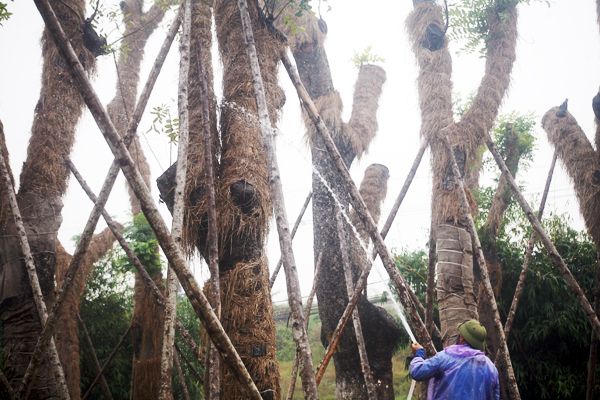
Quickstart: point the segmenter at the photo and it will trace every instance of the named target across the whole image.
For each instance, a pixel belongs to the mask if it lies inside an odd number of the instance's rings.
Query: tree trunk
[[[341,121],[341,100],[333,85],[327,57],[323,45],[325,36],[319,27],[317,17],[305,14],[302,20],[296,20],[295,24],[306,29],[290,37],[291,46],[301,80],[316,105],[344,160],[346,166],[350,166],[355,157],[360,157],[367,148],[377,129],[375,115],[382,84],[385,80],[385,72],[377,66],[362,66],[357,82],[351,119],[347,125]],[[318,172],[313,174],[313,199],[314,249],[315,260],[323,252],[322,266],[317,283],[317,296],[322,324],[321,341],[326,348],[348,302],[348,297],[343,270],[335,219],[338,206],[333,196],[337,198],[347,213],[349,201],[341,179],[337,175],[337,170],[327,152],[312,151],[312,162]],[[369,303],[365,296],[361,295],[358,304],[358,308],[368,355],[379,399],[394,399],[391,364],[391,354],[400,332],[398,325],[386,311]],[[338,347],[333,357],[336,371],[336,399],[368,399],[353,327],[347,326],[342,335]],[[305,116],[311,147],[321,149],[326,148],[311,121]],[[355,280],[362,266],[353,262]],[[327,182],[333,193],[329,191],[323,180]],[[358,242],[352,242],[351,247],[355,247]],[[369,78],[370,84],[364,84]],[[282,30],[290,29],[282,26]]]
[[[62,197],[66,191],[68,183],[68,172],[62,159],[63,155],[69,154],[74,143],[75,127],[82,112],[83,102],[74,84],[67,66],[58,52],[49,32],[45,30],[42,39],[43,68],[40,98],[36,107],[31,137],[20,179],[21,185],[17,198],[46,304],[49,309],[54,301],[54,275],[55,271],[57,234],[61,224]],[[15,388],[23,376],[28,365],[42,327],[34,304],[12,217],[2,220],[2,237],[0,243],[0,277],[3,283],[0,289],[0,316],[4,331],[4,346],[6,354],[6,376]],[[87,70],[94,70],[95,57],[84,47],[80,17],[62,2],[57,0],[51,3],[77,54]],[[31,398],[42,399],[58,398],[59,395],[53,371],[46,356],[30,394]],[[85,10],[85,2],[81,0],[71,0],[66,3],[74,9]],[[36,234],[43,231],[44,235]]]

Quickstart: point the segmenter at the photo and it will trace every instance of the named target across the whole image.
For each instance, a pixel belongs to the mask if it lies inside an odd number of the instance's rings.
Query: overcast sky
[[[594,0],[556,0],[519,6],[519,39],[511,86],[500,113],[505,114],[514,111],[536,114],[536,149],[533,163],[527,172],[517,177],[524,184],[526,197],[532,201],[540,198],[553,152],[540,125],[541,118],[547,110],[569,98],[569,110],[577,119],[589,138],[593,138],[595,128],[591,103],[600,83],[600,45]],[[329,0],[331,11],[323,4],[321,12],[328,25],[327,51],[334,83],[344,102],[344,120],[348,121],[357,71],[349,60],[355,52],[372,45],[373,52],[384,59],[388,79],[383,89],[378,116],[379,132],[366,157],[354,163],[351,172],[358,185],[365,170],[372,162],[386,165],[390,171],[387,199],[382,209],[382,221],[386,218],[409,170],[419,146],[418,135],[420,124],[416,82],[417,67],[409,45],[404,23],[412,8],[412,0]],[[39,44],[43,23],[32,1],[18,0],[7,5],[14,15],[0,29],[0,119],[3,123],[13,171],[17,180],[24,159],[35,107],[39,95],[41,71],[41,50]],[[286,75],[280,73],[280,82],[288,96],[279,128],[278,154],[289,221],[292,225],[311,187],[310,155],[303,138],[304,134],[297,97]],[[431,189],[429,156],[427,152],[386,241],[390,248],[423,248],[428,238]],[[78,135],[72,159],[97,194],[113,157],[90,115],[87,111],[78,126]],[[63,211],[63,223],[58,237],[70,252],[74,247],[71,238],[82,231],[93,205],[72,178]],[[153,118],[147,114],[140,126],[141,140],[155,180],[175,159],[176,148],[168,144],[167,137],[147,132]],[[482,76],[484,63],[477,55],[454,54],[460,46],[452,43],[454,93],[461,93],[463,98],[476,89]],[[309,209],[293,243],[304,296],[308,294],[313,278],[312,215]],[[550,192],[547,210],[570,214],[577,229],[584,229],[571,185],[559,164]],[[169,103],[174,111],[178,76],[178,54],[174,45],[146,110]],[[113,57],[106,56],[99,59],[94,85],[105,105],[114,97],[115,70]],[[121,175],[107,206],[108,212],[122,222],[126,220],[129,211],[128,198]],[[164,24],[149,40],[141,76],[143,84],[164,37]],[[272,225],[268,248],[271,266],[280,259],[276,228]],[[275,301],[286,300],[283,276],[278,279],[273,292]],[[374,275],[370,291],[374,293],[383,290],[379,276]],[[194,262],[198,280],[206,280],[207,270]],[[482,175],[482,184],[490,183],[496,173]],[[214,69],[218,80],[222,70],[216,55]],[[170,216],[165,207],[160,205],[163,215],[170,226]],[[105,0],[105,7],[115,7],[118,1]],[[112,26],[102,25],[105,32],[113,30]],[[170,11],[164,21],[170,21],[174,14]],[[158,203],[158,190],[151,188]],[[114,40],[119,33],[113,32],[110,37]],[[106,225],[101,221],[99,229]]]

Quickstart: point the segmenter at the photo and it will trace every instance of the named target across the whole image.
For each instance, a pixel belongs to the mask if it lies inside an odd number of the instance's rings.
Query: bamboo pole
[[[120,348],[124,342],[131,329],[131,323],[111,353],[107,360],[104,364],[101,369],[81,400],[87,400],[96,384],[99,382],[104,372],[109,364],[115,356]]]
[[[528,247],[519,279],[507,318],[504,329],[506,337],[509,337],[519,301],[521,296],[525,280],[529,267],[529,265],[537,236],[534,230],[529,240]],[[550,169],[547,178],[543,194],[537,215],[537,219],[541,221],[542,216],[547,199],[558,154],[555,152],[552,160]]]
[[[188,78],[190,59],[192,4],[191,0],[187,0],[180,5],[184,8],[182,35],[180,41],[180,62],[178,94],[179,128],[177,165],[176,170],[176,184],[174,196],[172,223],[172,235],[177,244],[181,249],[184,218],[184,197],[186,181],[188,153],[189,131],[188,86]],[[164,309],[164,323],[161,354],[159,392],[159,400],[172,400],[172,375],[174,354],[175,326],[179,282],[176,275],[169,265],[167,273],[166,302]]]
[[[599,340],[600,338],[600,321],[579,285],[568,268],[540,223],[519,189],[515,181],[512,177],[488,133],[486,131],[486,143],[503,174],[507,175],[507,181],[519,203],[537,235],[540,237],[544,246],[578,301],[585,313]]]
[[[299,283],[285,207],[283,193],[274,144],[274,136],[269,117],[263,84],[257,57],[249,13],[248,12],[246,0],[237,0],[241,18],[249,64],[251,71],[253,88],[258,110],[259,123],[266,155],[269,174],[269,180],[283,263],[285,271],[293,334],[297,349],[300,355],[300,373],[305,399],[318,399],[317,385],[312,360],[312,356],[302,312],[302,304]]]
[[[150,276],[133,251],[122,234],[119,228],[105,209],[102,209],[102,215],[111,231],[134,266],[140,276],[151,292],[155,301],[160,307],[164,308],[166,304],[165,298],[161,291],[157,288],[156,284]],[[92,202],[97,203],[98,199],[70,159],[65,156],[65,162],[77,180]],[[202,363],[199,353],[199,349],[190,334],[176,316],[175,319],[175,325],[178,331],[186,343],[198,358],[198,360]]]
[[[426,301],[425,324],[427,329],[430,334],[433,334],[434,327],[437,328],[433,320],[434,297],[435,281],[436,251],[435,225],[432,218],[430,230],[428,261],[427,282],[426,297]]]
[[[185,399],[187,400],[191,400],[190,397],[183,375],[178,355],[177,353],[174,353],[174,357],[177,370],[180,381],[181,384],[184,392]]]
[[[193,275],[187,266],[180,251],[169,232],[166,225],[154,203],[153,199],[123,142],[107,114],[100,100],[94,90],[61,26],[47,0],[33,0],[40,12],[49,31],[53,36],[58,49],[66,62],[82,97],[90,110],[134,192],[140,201],[141,207],[163,251],[179,279],[196,313],[202,321],[208,334],[217,345],[223,359],[230,369],[235,377],[247,392],[248,397],[257,400],[262,400],[260,394],[243,363],[210,306]],[[46,332],[47,337],[41,336],[39,344],[36,348],[38,352],[44,350],[44,343],[50,335]]]
[[[323,254],[321,251],[318,256],[312,288],[307,300],[304,317],[306,324],[306,329],[308,330],[310,319],[310,314],[317,286],[317,280],[319,276],[320,269],[322,261]],[[292,400],[295,389],[298,371],[298,366],[299,362],[298,353],[296,352],[289,385],[286,400]]]
[[[281,59],[301,99],[302,103],[323,139],[329,153],[338,170],[339,175],[342,180],[351,200],[354,209],[374,243],[386,269],[397,291],[404,308],[408,311],[414,329],[419,340],[429,355],[435,354],[436,352],[430,337],[417,311],[413,300],[410,294],[410,288],[395,264],[381,236],[377,230],[376,224],[371,216],[338,151],[327,129],[299,78],[297,73],[285,53]],[[342,329],[350,315],[351,310],[355,305],[364,286],[357,286],[353,297],[342,317],[334,334]],[[318,381],[322,378],[326,365],[332,354],[336,344],[332,338],[319,370]],[[362,275],[368,274],[369,268],[365,268],[359,279],[363,279],[362,284],[366,284],[366,278]]]
[[[183,352],[177,343],[176,341],[175,343],[175,348],[180,357],[184,359],[189,368],[196,376],[199,381],[199,382],[203,384],[204,380],[203,378],[198,371],[187,357]]]
[[[508,386],[509,395],[512,400],[519,400],[520,396],[509,353],[494,293],[490,281],[482,248],[472,216],[471,211],[464,187],[464,182],[459,169],[452,146],[448,140],[444,138],[444,143],[450,156],[450,160],[453,172],[459,187],[458,191],[462,206],[465,211],[465,216],[467,220],[467,226],[472,239],[473,249],[482,277],[482,282],[490,303],[495,333],[499,341],[499,350],[496,361],[498,365],[500,373],[505,375]],[[506,170],[507,174],[512,178],[510,172]]]
[[[304,203],[292,229],[291,235],[291,239],[293,240],[305,212],[312,197],[312,191],[310,191]],[[280,257],[275,269],[270,280],[270,288],[272,288],[280,270],[284,260]]]
[[[101,375],[101,389],[104,397],[108,400],[113,400],[113,398],[107,383],[105,377],[101,372],[101,366],[98,359],[90,336],[85,323],[78,312],[77,316],[80,323],[83,328],[85,338],[89,348],[88,353],[96,370],[96,374]]]
[[[217,318],[221,318],[221,297],[218,250],[218,236],[215,187],[212,157],[212,146],[209,117],[208,92],[208,87],[206,70],[204,62],[204,50],[200,38],[197,38],[197,47],[198,68],[200,77],[201,87],[202,119],[202,136],[206,190],[208,209],[208,230],[209,252],[209,260],[211,295],[210,301],[213,308],[216,312]],[[208,379],[209,389],[208,391],[210,400],[219,400],[221,391],[220,382],[220,364],[218,351],[212,342],[209,348],[208,356],[209,374]]]
[[[120,169],[118,160],[114,160],[108,173],[99,196],[99,201],[95,205],[87,222],[61,286],[57,292],[57,296],[47,322],[40,336],[46,340],[51,336],[62,307],[63,302],[72,285],[73,281],[89,245],[102,210],[105,205]],[[133,139],[138,125],[150,95],[179,26],[181,11],[172,25],[157,57],[141,95],[128,127],[126,135],[123,141],[127,147]],[[35,371],[38,367],[45,352],[44,343],[38,343],[28,369],[25,374],[17,395],[21,397],[21,390],[25,390],[36,377]],[[46,0],[44,8],[54,15]],[[56,21],[57,26],[61,25]]]
[[[377,400],[377,395],[370,366],[367,355],[366,348],[362,331],[362,327],[359,316],[358,310],[356,307],[352,313],[352,317],[361,363],[362,371],[364,376],[366,388],[369,400]],[[344,271],[348,296],[350,298],[354,291],[353,278],[348,253],[349,249],[347,247],[341,209],[339,209],[336,215],[338,234],[342,259],[342,264]]]
[[[47,325],[48,313],[38,278],[35,263],[29,245],[26,233],[20,213],[12,182],[4,155],[0,151],[0,166],[2,178],[10,205],[10,211],[13,216],[25,263],[27,273],[32,290],[33,297],[36,307],[42,329]],[[57,390],[61,399],[70,399],[63,370],[58,355],[54,340],[53,338],[49,338],[50,358],[50,363],[57,381]],[[31,379],[28,385],[23,387],[23,391],[19,390],[16,397],[22,399],[26,398],[35,380]]]

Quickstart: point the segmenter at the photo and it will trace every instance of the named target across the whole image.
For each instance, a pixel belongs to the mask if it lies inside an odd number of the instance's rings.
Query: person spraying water
[[[423,348],[416,340],[412,346],[414,358],[410,365],[410,373],[414,380],[419,381],[429,380],[428,399],[438,400],[445,399],[478,400],[499,400],[499,391],[498,370],[484,352],[487,333],[485,327],[479,322],[474,319],[458,325],[459,335],[456,345],[446,347],[443,351],[439,352],[433,357],[426,360]]]

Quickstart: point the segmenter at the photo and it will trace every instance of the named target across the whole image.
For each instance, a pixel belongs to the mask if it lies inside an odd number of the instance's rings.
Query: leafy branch
[[[354,51],[354,56],[350,59],[354,64],[357,69],[360,69],[364,64],[371,65],[381,62],[382,63],[386,62],[384,58],[378,56],[377,54],[371,53],[372,49],[372,46],[369,46],[361,53]]]

